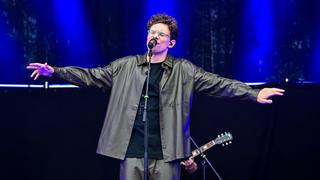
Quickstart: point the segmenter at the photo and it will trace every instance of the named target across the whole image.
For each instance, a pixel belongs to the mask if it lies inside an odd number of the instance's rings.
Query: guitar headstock
[[[233,139],[232,134],[230,132],[227,132],[223,133],[217,136],[218,137],[213,140],[215,144],[222,144],[222,146],[228,145],[231,144],[231,140]]]

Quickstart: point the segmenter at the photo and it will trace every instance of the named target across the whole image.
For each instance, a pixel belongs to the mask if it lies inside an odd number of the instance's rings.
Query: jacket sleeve
[[[54,72],[53,76],[64,80],[72,84],[80,86],[99,87],[99,88],[106,87],[111,87],[112,85],[112,81],[113,77],[114,69],[112,64],[102,68],[101,67],[97,68],[91,68],[71,67],[73,66],[67,67],[54,67]]]
[[[204,71],[203,69],[198,67],[194,66],[194,78],[195,92],[203,93],[209,96],[222,97],[235,98],[243,100],[248,100],[257,101],[257,96],[260,90],[258,89],[253,89],[249,86],[244,83],[239,81],[221,77],[219,75]]]

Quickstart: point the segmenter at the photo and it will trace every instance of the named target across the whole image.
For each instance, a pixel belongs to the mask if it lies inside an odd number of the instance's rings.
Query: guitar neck
[[[192,150],[192,154],[191,158],[193,158],[199,155],[205,151],[209,149],[215,145],[215,144],[214,140],[213,140],[209,142],[197,149],[193,151]]]

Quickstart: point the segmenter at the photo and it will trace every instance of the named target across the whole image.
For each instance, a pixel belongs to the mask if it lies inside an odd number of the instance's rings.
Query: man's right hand
[[[25,68],[34,70],[31,75],[30,77],[35,79],[33,80],[36,80],[40,75],[45,76],[51,76],[54,72],[54,71],[53,67],[52,67],[46,63],[45,64],[39,63],[31,63]]]

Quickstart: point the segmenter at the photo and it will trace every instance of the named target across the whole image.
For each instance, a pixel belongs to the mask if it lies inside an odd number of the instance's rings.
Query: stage
[[[288,83],[278,83],[276,84],[264,84],[253,86],[257,88],[273,86],[286,89],[285,96],[275,98],[273,105],[262,105],[257,103],[214,98],[196,94],[193,99],[193,104],[191,116],[191,134],[194,140],[200,145],[204,144],[213,139],[219,134],[226,131],[231,132],[234,139],[231,145],[224,147],[217,145],[207,151],[206,155],[224,180],[272,180],[295,179],[319,179],[318,168],[319,157],[318,130],[320,126],[319,120],[320,114],[318,103],[320,99],[320,84]],[[0,127],[1,139],[1,179],[63,180],[71,179],[88,180],[118,179],[118,161],[96,154],[95,152],[107,105],[109,90],[87,89],[71,87],[67,88],[48,88],[44,86],[38,88],[26,87],[16,88],[0,87],[1,111],[1,123]],[[196,161],[199,165],[199,169],[194,175],[189,175],[182,171],[182,179],[202,179],[200,160],[199,156]],[[213,172],[207,167],[207,179],[217,179]]]

